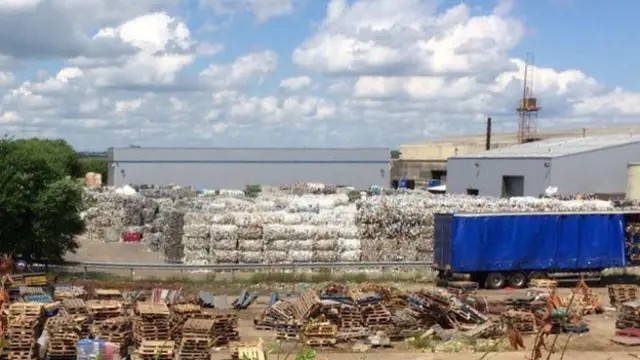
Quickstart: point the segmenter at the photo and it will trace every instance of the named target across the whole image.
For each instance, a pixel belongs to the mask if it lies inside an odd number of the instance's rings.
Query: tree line
[[[8,254],[27,261],[45,261],[51,263],[61,262],[65,254],[77,250],[78,244],[75,237],[84,231],[85,226],[80,214],[84,210],[83,191],[82,186],[77,179],[83,178],[86,172],[102,173],[103,181],[107,180],[108,162],[103,158],[83,158],[65,140],[35,139],[14,139],[5,137],[0,140],[0,253]]]

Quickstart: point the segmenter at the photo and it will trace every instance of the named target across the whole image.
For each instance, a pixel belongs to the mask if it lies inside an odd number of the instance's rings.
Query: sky
[[[81,151],[102,151],[110,147],[136,146],[349,147],[389,147],[441,137],[483,133],[486,117],[492,117],[495,131],[517,130],[516,106],[522,93],[526,53],[534,53],[533,92],[542,105],[538,121],[539,129],[588,127],[637,122],[640,117],[640,80],[636,47],[638,1],[619,1],[615,7],[599,0],[183,0],[0,0],[0,132],[15,137],[41,137],[64,138]]]

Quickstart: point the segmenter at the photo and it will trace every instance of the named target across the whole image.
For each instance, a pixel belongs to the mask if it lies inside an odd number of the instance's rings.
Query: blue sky
[[[515,131],[515,106],[521,93],[525,53],[534,52],[536,66],[534,91],[544,105],[539,121],[540,129],[601,126],[636,122],[640,113],[640,87],[635,69],[635,16],[640,10],[640,2],[617,2],[615,7],[596,0],[481,1],[427,0],[142,0],[88,0],[78,3],[60,0],[19,0],[0,4],[0,124],[10,135],[63,137],[80,149],[95,150],[132,144],[147,146],[396,146],[403,143],[482,132],[486,117],[493,116],[496,131]]]

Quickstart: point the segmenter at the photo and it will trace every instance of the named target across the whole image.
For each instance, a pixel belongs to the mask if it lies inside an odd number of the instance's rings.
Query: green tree
[[[106,158],[92,158],[86,157],[88,158],[80,158],[79,162],[80,174],[83,175],[89,172],[99,173],[102,177],[102,182],[106,184],[107,183],[108,169],[108,162]]]
[[[14,140],[6,138],[0,140],[0,252],[16,254],[33,261],[59,262],[67,252],[76,250],[79,246],[74,237],[84,231],[84,223],[80,216],[82,208],[82,188],[67,176],[78,172],[77,161],[67,150],[71,148],[65,141],[37,140]]]
[[[391,149],[390,154],[391,159],[399,159],[401,154],[402,153],[398,150],[392,150]]]

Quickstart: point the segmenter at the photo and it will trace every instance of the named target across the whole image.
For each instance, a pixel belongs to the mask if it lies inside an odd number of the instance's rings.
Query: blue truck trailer
[[[601,271],[607,268],[618,268],[637,265],[640,246],[640,214],[636,212],[570,213],[545,213],[435,214],[434,254],[435,266],[439,271],[439,277],[444,281],[457,274],[469,274],[472,280],[489,289],[497,289],[509,286],[516,288],[525,287],[532,278],[552,278],[560,280],[573,280],[579,278],[590,280],[600,279]]]

